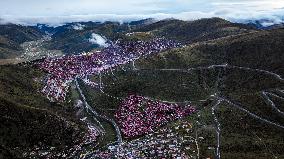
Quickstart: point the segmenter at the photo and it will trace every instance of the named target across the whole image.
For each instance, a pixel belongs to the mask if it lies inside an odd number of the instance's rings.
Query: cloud
[[[86,25],[83,25],[79,23],[78,24],[74,24],[73,27],[74,30],[83,30],[85,26]]]
[[[102,47],[107,47],[108,46],[106,38],[103,37],[98,34],[94,33],[92,33],[91,38],[90,37],[89,42],[93,44],[97,44]]]
[[[44,3],[40,2],[42,0],[25,0],[25,3],[21,0],[10,0],[8,1],[0,1],[0,23],[5,23],[9,22],[27,25],[33,25],[39,23],[43,23],[55,26],[70,22],[93,21],[98,21],[102,22],[107,21],[112,21],[125,22],[147,18],[154,18],[158,20],[168,18],[174,18],[184,20],[194,20],[202,18],[219,17],[235,22],[245,22],[252,20],[267,19],[266,25],[281,23],[283,22],[284,12],[284,0],[201,0],[197,1],[189,0],[141,0],[137,1],[129,0],[106,0],[102,1],[86,0],[50,0]]]

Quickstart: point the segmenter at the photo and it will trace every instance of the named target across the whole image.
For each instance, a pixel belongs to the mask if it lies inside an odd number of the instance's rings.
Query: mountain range
[[[180,43],[182,47],[171,49],[139,59],[132,64],[127,64],[123,67],[104,73],[100,76],[94,75],[90,77],[94,82],[103,81],[104,87],[103,93],[90,87],[79,79],[79,83],[89,104],[100,113],[112,119],[116,118],[113,110],[117,110],[120,100],[110,97],[118,97],[125,98],[131,93],[137,94],[165,101],[181,102],[190,100],[192,105],[196,105],[197,113],[185,119],[193,124],[194,133],[186,134],[191,136],[200,135],[197,139],[200,145],[198,150],[200,158],[215,158],[216,138],[214,117],[218,119],[221,131],[220,142],[220,149],[222,158],[244,158],[251,159],[284,158],[284,139],[283,127],[275,126],[284,123],[283,113],[284,109],[284,82],[283,78],[284,74],[284,30],[281,24],[268,27],[263,27],[261,22],[257,22],[245,24],[234,23],[218,18],[211,18],[192,21],[184,21],[173,19],[168,19],[160,21],[149,19],[127,23],[107,22],[102,23],[92,22],[71,23],[56,27],[52,27],[42,24],[35,26],[23,26],[12,24],[0,25],[0,141],[0,158],[45,158],[46,152],[55,158],[83,158],[82,154],[99,149],[115,141],[115,131],[107,121],[101,121],[107,130],[106,135],[98,144],[90,145],[86,144],[82,151],[75,154],[70,153],[76,146],[81,144],[88,131],[88,126],[77,113],[83,110],[75,106],[82,97],[76,88],[76,83],[72,83],[69,89],[66,100],[61,102],[50,101],[40,92],[48,72],[39,69],[36,64],[46,58],[28,60],[14,64],[2,61],[20,58],[24,51],[22,44],[26,42],[38,41],[46,36],[51,37],[39,46],[47,50],[55,50],[60,51],[65,55],[75,55],[103,49],[100,45],[89,42],[93,32],[106,38],[109,43],[119,40],[127,42],[136,41],[148,41],[155,38],[166,38]],[[216,102],[220,102],[218,109],[214,112]],[[179,122],[173,120],[172,125]],[[218,100],[213,95],[219,96]]]

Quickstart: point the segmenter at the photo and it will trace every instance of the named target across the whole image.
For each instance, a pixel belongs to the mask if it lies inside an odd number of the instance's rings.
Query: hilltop
[[[194,21],[169,20],[164,20],[134,29],[134,33],[136,31],[146,32],[150,32],[157,36],[162,36],[166,37],[170,39],[177,40],[186,43],[190,43],[204,41],[214,39],[231,35],[235,35],[243,33],[247,33],[251,31],[256,30],[256,28],[241,24],[232,23],[223,19],[217,18],[212,18],[208,19],[202,19]]]
[[[72,23],[62,26],[55,28],[53,40],[48,43],[47,47],[51,49],[61,50],[67,54],[79,53],[84,51],[86,52],[90,51],[99,47],[98,45],[90,43],[88,40],[93,32],[104,36],[110,40],[115,40],[119,38],[136,40],[148,38],[159,37],[163,37],[185,43],[191,43],[200,41],[204,41],[214,39],[226,36],[235,35],[243,33],[247,33],[252,31],[257,30],[256,28],[241,24],[232,23],[228,21],[218,18],[213,18],[211,19],[203,19],[195,21],[184,21],[172,19],[164,20],[156,22],[150,19],[134,22],[120,24],[120,23],[113,22],[97,23],[93,22],[79,23]],[[125,35],[128,33],[138,33],[141,32],[141,34],[135,35],[131,37]],[[82,27],[79,30],[73,27],[78,25]]]
[[[207,41],[200,42],[189,44],[182,48],[174,49],[167,52],[164,52],[152,58],[143,61],[145,67],[148,68],[152,66],[159,68],[187,68],[200,66],[217,65],[227,64],[232,65],[261,69],[275,72],[283,75],[283,68],[284,66],[282,61],[284,57],[283,56],[284,47],[281,45],[284,41],[284,29],[274,29],[276,30],[260,31],[254,31],[254,32],[224,37]]]

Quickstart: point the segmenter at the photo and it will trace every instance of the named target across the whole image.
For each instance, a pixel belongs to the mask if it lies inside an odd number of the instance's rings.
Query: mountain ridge
[[[92,158],[97,153],[107,149],[110,143],[116,145],[119,128],[113,128],[111,124],[116,122],[115,112],[119,109],[122,100],[133,94],[153,102],[174,104],[193,105],[197,112],[181,120],[190,123],[191,128],[187,130],[180,130],[179,134],[192,137],[192,144],[190,149],[182,149],[186,155],[195,155],[198,150],[201,158],[216,157],[217,142],[220,142],[219,148],[222,158],[256,158],[267,159],[274,155],[279,158],[284,157],[283,142],[283,130],[275,125],[280,125],[284,120],[279,112],[283,111],[283,93],[284,85],[283,81],[284,69],[283,61],[284,57],[284,29],[261,29],[249,25],[232,23],[219,18],[214,18],[188,22],[170,19],[158,22],[154,22],[150,19],[135,22],[131,25],[110,22],[102,23],[72,23],[59,27],[57,31],[47,26],[41,26],[23,28],[13,25],[9,28],[7,33],[0,31],[0,47],[18,51],[15,55],[20,55],[19,43],[40,38],[47,31],[53,33],[53,39],[45,43],[42,47],[63,50],[66,58],[76,58],[75,54],[81,54],[80,57],[91,57],[80,53],[94,50],[103,51],[99,48],[87,43],[91,33],[97,33],[111,41],[119,40],[133,45],[138,41],[150,41],[154,38],[170,39],[181,43],[180,47],[171,49],[141,58],[104,72],[88,76],[89,81],[77,79],[75,83],[71,81],[65,101],[53,101],[48,99],[41,92],[47,79],[51,74],[39,68],[37,64],[43,62],[46,58],[28,61],[14,65],[10,64],[0,65],[0,158],[37,158],[48,157],[52,158],[81,157]],[[84,140],[86,134],[101,127],[105,128],[103,135],[90,135],[97,140]],[[182,124],[180,120],[175,120],[156,129],[167,130]],[[19,39],[12,39],[22,28],[23,30]],[[64,60],[56,69],[70,63]],[[127,143],[131,143],[129,139],[122,136],[121,140]],[[81,146],[80,151],[73,151],[75,146]],[[150,140],[144,136],[139,136],[139,140]],[[12,27],[21,29],[14,33]],[[2,57],[14,57],[14,55],[6,55]]]

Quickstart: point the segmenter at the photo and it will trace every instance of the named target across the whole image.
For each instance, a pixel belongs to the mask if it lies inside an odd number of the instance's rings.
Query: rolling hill
[[[42,38],[43,34],[38,30],[33,28],[34,27],[23,26],[12,24],[3,24],[5,25],[0,25],[0,59],[14,58],[16,56],[21,54],[22,48],[20,47],[20,43],[21,44],[28,41],[38,40],[38,39]]]
[[[111,40],[115,40],[119,38],[126,40],[138,40],[156,37],[163,37],[185,43],[190,43],[210,40],[222,37],[244,33],[248,33],[257,30],[255,27],[253,27],[241,24],[232,23],[228,21],[218,18],[213,18],[211,19],[203,19],[195,21],[184,21],[172,19],[164,20],[156,22],[151,19],[147,19],[133,22],[120,24],[115,22],[95,23],[96,22],[74,23],[66,24],[66,25],[58,27],[53,30],[54,34],[53,36],[53,40],[49,42],[46,46],[50,49],[61,50],[67,54],[79,53],[84,51],[87,52],[97,48],[98,45],[90,43],[88,40],[91,36],[92,33],[96,33],[106,37],[107,39]],[[135,33],[139,32],[148,34],[143,36],[140,35],[132,37],[126,36],[126,33]],[[80,23],[80,26],[85,26],[81,29],[74,29],[74,26],[78,25]]]
[[[167,52],[164,52],[152,58],[146,59],[141,63],[146,63],[142,66],[146,68],[151,68],[153,63],[153,67],[162,68],[187,68],[201,66],[214,65],[212,64],[219,65],[226,64],[260,69],[277,72],[283,75],[283,70],[284,66],[282,61],[284,48],[281,44],[284,42],[284,29],[274,29],[276,30],[263,31],[259,31],[237,35],[220,38],[203,42],[199,42],[188,45],[182,48],[174,49]]]
[[[29,153],[33,151],[44,151],[51,152],[54,154],[66,153],[83,138],[84,133],[86,130],[85,125],[79,122],[74,113],[74,109],[72,104],[62,103],[57,104],[49,102],[39,91],[40,84],[35,79],[40,80],[39,78],[43,73],[29,65],[25,65],[19,64],[20,65],[0,66],[0,110],[1,108],[0,115],[0,158],[17,158],[32,157]]]
[[[111,40],[113,40],[115,36],[118,32],[120,32],[124,31],[128,29],[127,25],[122,24],[121,26],[119,23],[113,22],[98,23],[94,22],[84,22],[86,23],[74,23],[66,24],[66,25],[55,28],[55,32],[52,36],[53,39],[49,42],[46,45],[47,48],[57,50],[61,50],[66,54],[77,54],[85,51],[86,52],[90,51],[99,47],[99,45],[90,43],[89,40],[91,37],[92,33],[100,34],[101,35],[106,37]],[[82,29],[74,29],[74,25],[75,26],[79,24],[82,26]]]
[[[209,19],[202,19],[194,21],[188,21],[174,20],[170,19],[168,20],[164,20],[134,29],[134,31],[145,32],[150,32],[157,36],[162,36],[170,39],[177,40],[184,43],[190,43],[210,40],[231,35],[236,35],[242,33],[247,33],[256,29],[247,25],[232,23],[223,19],[217,18],[211,18]]]
[[[123,40],[146,40],[156,37],[165,37],[183,43],[183,47],[168,50],[139,59],[110,71],[102,72],[101,76],[95,75],[90,77],[91,81],[97,83],[101,82],[102,88],[94,88],[85,84],[82,80],[77,80],[90,107],[105,117],[114,120],[115,112],[122,100],[130,94],[135,94],[168,103],[180,103],[193,105],[198,112],[182,120],[192,123],[192,132],[182,131],[183,135],[193,137],[198,149],[192,146],[192,150],[198,151],[199,158],[215,158],[217,146],[221,153],[221,158],[251,159],[284,158],[283,128],[284,118],[283,114],[284,84],[284,53],[284,29],[276,29],[260,30],[250,25],[237,24],[218,18],[213,18],[194,21],[166,20],[155,22],[150,19],[130,23],[121,24],[112,22],[100,23],[91,22],[81,23],[72,23],[52,29],[47,27],[30,29],[31,33],[23,32],[24,39],[14,39],[14,34],[7,35],[3,34],[1,46],[17,51],[20,42],[39,38],[44,31],[53,31],[53,39],[45,44],[46,48],[62,50],[66,54],[75,54],[85,51],[89,51],[98,47],[89,43],[88,39],[92,33],[97,33],[106,37],[111,40],[115,40],[119,38]],[[86,118],[77,115],[78,111],[74,106],[75,101],[81,98],[72,82],[66,101],[62,102],[51,102],[39,92],[47,74],[34,65],[37,61],[13,65],[0,65],[0,157],[11,158],[21,158],[26,153],[30,154],[34,151],[40,149],[48,150],[52,157],[56,155],[63,157],[74,146],[81,142],[87,130],[86,124],[82,122]],[[98,149],[116,141],[116,132],[106,120],[100,119],[102,124],[107,130],[104,137],[99,139],[97,144],[83,150],[74,156],[78,157],[87,152],[91,156]],[[174,121],[164,125],[165,129],[177,125],[180,121]],[[123,138],[126,143],[130,139]],[[40,156],[25,156],[31,158]],[[193,152],[188,149],[187,154]]]
[[[107,73],[102,74],[103,94],[100,90],[92,88],[82,83],[88,102],[100,111],[110,117],[114,115],[112,109],[116,110],[120,98],[125,98],[130,93],[137,94],[151,98],[174,103],[190,103],[196,106],[199,111],[196,115],[191,117],[187,120],[195,124],[195,130],[201,138],[199,142],[200,146],[200,157],[203,158],[209,157],[214,158],[214,152],[211,148],[217,145],[215,127],[216,118],[220,126],[220,149],[222,158],[260,158],[264,159],[276,157],[280,158],[284,156],[282,147],[283,143],[279,139],[283,138],[283,127],[276,126],[266,121],[270,121],[277,125],[284,122],[283,116],[275,110],[267,99],[263,98],[262,93],[266,91],[278,94],[278,97],[269,96],[273,103],[283,112],[283,92],[281,93],[284,87],[283,79],[277,75],[283,76],[283,45],[282,47],[284,29],[276,29],[278,30],[261,31],[257,31],[189,44],[181,48],[173,49],[153,56],[135,61],[135,70],[131,64],[121,69],[117,69],[113,74]],[[99,83],[99,78],[95,75],[92,80]]]

